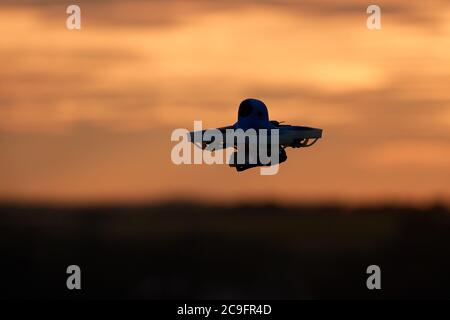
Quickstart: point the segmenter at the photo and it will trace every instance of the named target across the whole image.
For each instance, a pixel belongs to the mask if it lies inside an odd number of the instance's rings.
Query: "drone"
[[[285,149],[289,147],[296,148],[303,148],[313,146],[322,136],[322,129],[310,127],[288,125],[275,120],[269,120],[268,110],[265,104],[261,100],[249,98],[242,101],[239,106],[237,122],[233,125],[207,130],[189,132],[188,137],[189,141],[204,150],[208,150],[212,151],[226,148],[230,146],[226,141],[225,137],[228,132],[238,131],[240,128],[244,133],[252,130],[258,135],[262,128],[270,132],[274,129],[278,130],[278,138],[277,145],[273,145],[278,148],[278,156],[276,161],[267,162],[263,163],[260,159],[253,159],[246,154],[243,162],[236,161],[240,152],[249,150],[249,142],[240,144],[235,140],[230,144],[235,150],[229,162],[229,167],[234,167],[238,172],[246,170],[250,168],[264,166],[270,166],[283,163],[287,160],[287,155]],[[224,136],[220,141],[214,141],[214,139],[204,139],[204,134],[209,130],[215,130]],[[268,150],[273,139],[267,139]]]

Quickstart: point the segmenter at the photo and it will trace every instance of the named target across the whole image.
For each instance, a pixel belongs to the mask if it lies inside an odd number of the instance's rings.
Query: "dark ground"
[[[337,298],[450,298],[450,211],[441,205],[424,209],[393,206],[345,209],[341,207],[325,206],[280,207],[268,205],[260,206],[218,207],[180,203],[148,206],[122,207],[60,208],[55,207],[4,205],[0,206],[0,246],[1,268],[0,297],[55,298],[79,298],[214,299],[225,298],[286,299]],[[66,267],[72,264],[80,265],[82,272],[82,290],[77,292],[66,290]],[[366,267],[372,264],[381,266],[382,291],[369,291],[366,287]]]

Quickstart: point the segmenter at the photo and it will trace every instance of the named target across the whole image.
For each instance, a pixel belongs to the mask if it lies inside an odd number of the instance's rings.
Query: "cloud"
[[[90,1],[82,2],[82,31],[71,32],[64,27],[66,1],[1,1],[0,28],[7,30],[0,45],[0,136],[2,164],[0,171],[0,189],[10,195],[75,198],[156,196],[186,189],[198,194],[209,194],[208,180],[222,181],[217,193],[234,199],[252,189],[254,197],[260,197],[276,183],[279,197],[298,199],[298,195],[324,197],[342,192],[362,196],[382,194],[382,190],[408,196],[412,191],[419,195],[448,190],[448,181],[442,178],[448,153],[450,96],[447,87],[450,81],[448,4],[444,0],[415,3],[404,0],[382,1],[382,31],[370,32],[365,25],[367,2],[354,0],[337,1]],[[170,130],[176,127],[191,128],[193,120],[203,120],[206,128],[234,123],[239,102],[246,97],[259,98],[266,102],[272,119],[324,128],[324,139],[310,150],[296,150],[289,153],[289,160],[273,180],[262,180],[251,172],[237,177],[224,167],[174,167],[170,161]],[[303,182],[293,188],[293,181]]]
[[[337,18],[353,16],[364,16],[368,3],[363,0],[346,0],[342,1],[326,0],[308,0],[304,1],[288,0],[232,0],[224,2],[204,0],[189,1],[179,0],[129,1],[125,2],[116,0],[91,0],[75,2],[89,13],[88,18],[94,25],[110,25],[123,27],[132,26],[168,27],[207,14],[213,14],[219,12],[230,12],[259,8],[284,11],[296,16],[300,15],[329,18]],[[446,0],[431,0],[424,3],[405,0],[381,0],[376,3],[381,7],[384,16],[402,23],[413,25],[422,25],[434,28],[442,23],[442,13],[450,6]],[[44,17],[55,19],[60,16],[61,7],[67,5],[66,1],[57,0],[24,0],[18,1],[4,0],[0,5],[5,8],[38,9]]]
[[[364,155],[362,161],[371,165],[384,168],[402,168],[409,167],[409,169],[430,168],[436,169],[440,168],[442,174],[450,175],[449,169],[450,149],[450,142],[410,140],[394,140],[382,144],[378,146],[373,147],[369,153]]]

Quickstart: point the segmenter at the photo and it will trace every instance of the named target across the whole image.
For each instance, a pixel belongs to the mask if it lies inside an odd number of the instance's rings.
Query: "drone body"
[[[322,137],[322,129],[302,126],[284,125],[277,121],[270,121],[267,108],[262,101],[255,99],[247,99],[241,102],[238,112],[238,119],[236,123],[230,126],[222,127],[216,129],[225,137],[228,132],[254,132],[257,137],[257,141],[259,141],[260,132],[266,131],[270,133],[267,141],[268,145],[267,149],[271,149],[271,143],[276,139],[271,139],[270,132],[277,131],[278,135],[276,140],[278,152],[277,162],[262,163],[257,156],[254,161],[247,156],[244,157],[245,161],[240,163],[236,161],[238,154],[246,150],[248,151],[250,142],[246,142],[245,149],[240,145],[234,141],[232,144],[236,151],[230,160],[230,166],[235,167],[237,171],[242,171],[253,167],[264,166],[269,166],[281,163],[287,160],[285,148],[290,147],[296,148],[312,146],[318,139]],[[213,140],[204,139],[204,133],[209,130],[189,132],[189,139],[192,143],[200,145],[202,149],[216,150],[229,147],[224,138],[218,143]]]

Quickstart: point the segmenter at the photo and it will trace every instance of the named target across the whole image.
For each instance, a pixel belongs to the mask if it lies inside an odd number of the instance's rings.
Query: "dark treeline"
[[[2,297],[53,298],[81,298],[210,299],[231,298],[280,299],[344,298],[450,298],[450,213],[446,207],[437,205],[426,208],[387,205],[378,207],[304,206],[282,207],[274,205],[245,205],[230,207],[184,203],[167,203],[158,205],[77,207],[17,205],[8,204],[0,205],[0,250],[2,279],[0,284]],[[73,264],[80,265],[82,272],[82,290],[75,292],[66,289],[66,267]],[[373,263],[381,267],[382,290],[370,292],[366,287],[366,268]]]

